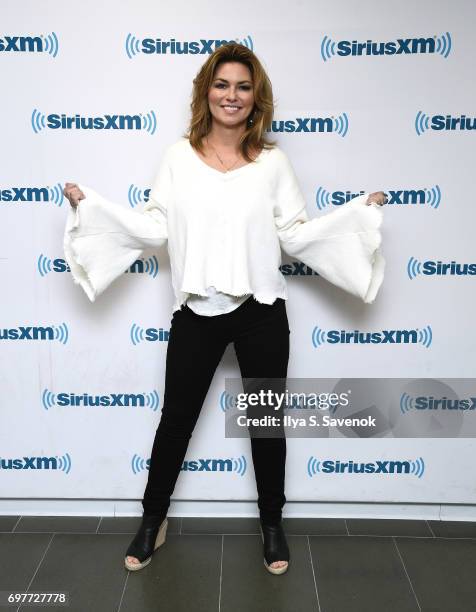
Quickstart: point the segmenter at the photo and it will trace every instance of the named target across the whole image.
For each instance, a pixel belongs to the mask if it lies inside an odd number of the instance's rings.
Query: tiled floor
[[[405,612],[409,611],[474,612],[476,607],[476,523],[405,520],[331,519],[284,519],[284,526],[292,554],[288,573],[278,576],[269,574],[263,566],[262,543],[257,519],[226,519],[170,518],[166,543],[156,552],[150,565],[139,572],[128,572],[123,565],[124,553],[140,522],[140,518],[0,516],[0,591],[69,592],[70,603],[65,609],[69,612],[139,612],[143,611],[178,612]],[[56,606],[42,606],[41,609],[61,610]],[[24,604],[9,610],[32,608]]]

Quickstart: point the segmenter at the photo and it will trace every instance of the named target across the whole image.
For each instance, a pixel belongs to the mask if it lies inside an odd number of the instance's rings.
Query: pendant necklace
[[[207,145],[209,145],[213,150],[219,161],[225,170],[225,172],[228,172],[235,166],[239,159],[239,153],[234,163],[228,168],[227,168],[218,154],[214,146],[209,143],[208,138],[207,139]]]

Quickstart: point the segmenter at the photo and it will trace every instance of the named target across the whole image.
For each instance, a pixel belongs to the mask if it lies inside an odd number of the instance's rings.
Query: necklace
[[[226,167],[219,155],[214,146],[209,143],[208,138],[207,139],[207,145],[208,145],[212,148],[221,164],[225,170],[225,172],[229,172],[237,163],[239,159],[240,156],[239,153],[234,163],[228,168],[226,168]]]

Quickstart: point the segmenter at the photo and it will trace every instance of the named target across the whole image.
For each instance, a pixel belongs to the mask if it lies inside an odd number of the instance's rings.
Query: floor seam
[[[428,520],[425,521],[429,529],[433,536],[434,537],[436,537],[433,530],[430,525]]]
[[[220,568],[220,572],[219,589],[218,610],[218,612],[220,612],[221,608],[221,604],[222,584],[222,576],[223,562],[224,540],[224,534],[222,534],[221,539],[221,549]]]
[[[22,516],[20,515],[18,518],[18,519],[13,527],[11,531],[13,533],[15,530],[17,526],[21,520]]]
[[[404,561],[399,549],[396,541],[395,538],[392,538],[393,542],[398,554],[404,570],[412,592],[416,602],[419,610],[421,611],[421,607],[417,596],[408,572],[405,565]]]
[[[122,604],[124,597],[124,595],[126,590],[128,579],[129,579],[130,571],[127,570],[125,579],[122,591],[121,596],[117,610],[117,612],[120,612],[121,606],[122,608]]]
[[[26,593],[28,593],[31,585],[34,579],[37,574],[40,567],[43,561],[54,538],[55,534],[53,533],[47,545],[32,577],[30,580],[26,589]],[[18,607],[16,612],[17,612],[22,608],[22,604]]]
[[[309,536],[307,536],[308,549],[309,553],[310,560],[313,577],[315,588],[317,602],[318,608],[318,612],[321,612],[320,602],[318,593],[317,582],[315,574],[314,566]]]
[[[346,537],[367,538],[365,537],[384,538],[428,539],[433,540],[468,540],[472,541],[476,540],[476,536],[447,536],[425,535],[385,534],[326,534],[322,533],[296,534],[286,532],[286,536],[295,537]],[[69,535],[96,535],[100,536],[115,535],[134,535],[135,532],[85,532],[63,531],[18,531],[14,532],[8,531],[0,531],[0,534],[20,535],[24,534]],[[176,533],[167,531],[169,535],[196,536],[218,536],[222,535],[233,536],[239,536],[262,535],[259,533],[249,533],[245,532],[229,533],[224,534],[220,533],[194,532]]]

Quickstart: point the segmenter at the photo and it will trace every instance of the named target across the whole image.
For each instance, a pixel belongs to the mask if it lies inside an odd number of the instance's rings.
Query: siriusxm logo
[[[279,268],[281,272],[284,276],[293,276],[297,275],[300,276],[319,275],[314,270],[305,264],[299,261],[292,261],[292,262],[280,265]]]
[[[0,189],[0,202],[43,202],[52,203],[60,207],[63,205],[64,197],[61,185],[59,183],[51,187],[11,187],[7,189]]]
[[[465,114],[458,117],[454,117],[451,115],[435,115],[430,117],[421,111],[418,111],[415,121],[415,129],[418,136],[422,135],[426,130],[441,131],[454,131],[458,130],[463,131],[467,130],[470,131],[476,130],[476,117],[467,117]]]
[[[397,190],[389,190],[385,192],[388,198],[387,204],[399,206],[416,205],[427,205],[435,209],[439,207],[441,199],[441,191],[439,185],[430,188]],[[344,204],[352,199],[365,193],[363,190],[358,192],[344,191],[340,190],[331,192],[320,186],[317,190],[315,199],[318,210],[322,210],[331,205],[339,206]]]
[[[163,40],[160,38],[139,38],[128,32],[125,41],[125,51],[128,58],[130,59],[139,54],[181,55],[210,54],[223,45],[233,42],[237,42],[253,50],[253,41],[249,35],[243,39],[206,39],[179,41],[174,38],[167,40]]]
[[[52,259],[42,254],[40,254],[37,260],[37,269],[40,276],[44,277],[50,273],[54,272],[59,273],[70,272],[70,268],[66,261],[62,258]],[[154,254],[146,260],[143,258],[136,260],[124,273],[143,274],[156,278],[159,270],[159,264],[156,256]]]
[[[34,326],[26,327],[20,326],[16,328],[6,328],[0,329],[0,340],[45,340],[50,341],[57,340],[64,344],[68,343],[69,333],[66,323],[63,323],[58,326],[52,326],[40,327]]]
[[[143,190],[131,184],[128,191],[128,200],[131,207],[133,208],[140,204],[148,202],[151,189],[149,188]]]
[[[181,468],[181,471],[209,471],[215,472],[220,471],[235,472],[241,476],[243,476],[246,471],[247,465],[246,459],[243,455],[237,458],[217,459],[213,458],[192,460],[184,461]]]
[[[47,257],[42,254],[40,254],[37,260],[37,269],[40,275],[40,276],[44,277],[48,274],[52,272],[64,273],[65,272],[70,272],[70,268],[66,261],[62,258],[57,258],[53,260]]]
[[[225,391],[223,391],[220,396],[219,403],[220,408],[224,413],[228,410],[236,407],[236,402],[237,400],[235,396]]]
[[[55,130],[61,129],[66,130],[138,130],[145,131],[152,135],[154,134],[157,128],[157,119],[154,110],[150,111],[145,114],[140,113],[133,115],[112,115],[106,114],[101,116],[89,117],[83,117],[78,114],[73,116],[69,116],[62,114],[53,113],[46,115],[35,108],[32,112],[31,119],[31,125],[34,133],[38,133],[42,130],[47,128]]]
[[[350,331],[342,330],[332,330],[326,331],[316,326],[312,332],[312,343],[315,349],[325,343],[332,344],[414,344],[421,343],[427,348],[432,344],[432,331],[429,325],[423,329],[394,330],[383,330],[375,332],[364,332],[357,330]]]
[[[326,459],[321,461],[310,455],[307,464],[307,473],[309,477],[322,473],[329,474],[385,474],[389,475],[410,474],[422,478],[425,468],[424,460],[420,457],[415,460],[378,460],[370,462],[362,462],[350,460],[343,461]]]
[[[196,472],[234,472],[241,476],[245,474],[247,467],[247,463],[246,459],[243,455],[236,458],[201,458],[194,460],[185,460],[182,464],[181,471]],[[131,463],[131,467],[134,474],[137,474],[144,470],[148,470],[150,466],[150,459],[145,459],[134,453]]]
[[[48,410],[54,406],[63,407],[75,406],[87,407],[91,406],[112,407],[147,407],[156,412],[159,406],[159,396],[156,390],[149,393],[130,394],[120,393],[115,393],[104,395],[93,395],[85,393],[81,394],[64,392],[56,394],[46,389],[42,392],[42,404],[44,409]]]
[[[50,54],[53,58],[57,55],[59,46],[57,36],[55,32],[52,32],[51,34],[35,36],[6,36],[0,39],[0,52],[16,52],[39,53],[45,53]]]
[[[349,123],[347,113],[343,113],[337,117],[328,117],[324,118],[318,117],[298,117],[294,119],[284,120],[273,120],[270,128],[266,130],[267,132],[308,133],[314,133],[319,132],[336,133],[343,137],[347,134]]]
[[[39,457],[5,458],[0,457],[0,469],[6,470],[19,469],[23,470],[27,469],[42,470],[60,470],[69,473],[71,468],[71,456],[67,453],[62,456]]]
[[[146,341],[152,342],[157,341],[166,342],[169,338],[169,331],[162,328],[143,328],[133,323],[130,330],[130,338],[133,345],[137,345],[141,342]]]
[[[442,410],[455,411],[476,410],[476,397],[470,397],[461,399],[459,398],[450,399],[446,397],[439,398],[435,398],[432,396],[421,396],[413,397],[404,392],[400,398],[400,409],[403,415],[412,410]]]
[[[398,39],[389,41],[375,42],[371,40],[366,40],[365,42],[342,40],[336,42],[326,35],[324,37],[321,42],[321,57],[325,63],[334,56],[345,57],[391,55],[424,54],[439,54],[447,58],[451,50],[452,44],[450,33],[446,32],[440,36]]]
[[[476,263],[457,263],[456,261],[446,262],[432,260],[420,261],[412,257],[409,258],[407,265],[407,275],[412,281],[417,275],[436,276],[471,276],[476,275]]]

